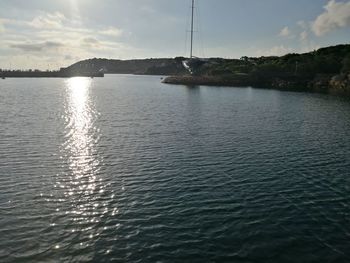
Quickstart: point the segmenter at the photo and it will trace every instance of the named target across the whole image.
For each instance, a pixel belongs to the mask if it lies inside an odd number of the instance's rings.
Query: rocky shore
[[[166,84],[184,85],[193,86],[199,85],[216,86],[226,86],[245,87],[254,85],[254,82],[245,77],[237,78],[233,78],[213,76],[200,76],[184,75],[180,75],[178,76],[171,76],[164,78],[162,82]]]
[[[210,86],[239,87],[251,87],[292,91],[303,91],[335,94],[350,97],[350,72],[348,73],[344,73],[337,75],[317,75],[314,79],[310,80],[302,79],[303,78],[298,79],[297,77],[285,79],[280,78],[262,79],[258,79],[247,75],[235,76],[195,76],[189,75],[171,76],[164,78],[162,82],[166,84],[193,86],[197,86],[201,85]]]

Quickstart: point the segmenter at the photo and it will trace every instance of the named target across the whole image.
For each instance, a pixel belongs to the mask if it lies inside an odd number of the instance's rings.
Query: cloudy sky
[[[29,68],[52,69],[68,65],[84,58],[101,57],[120,59],[162,57],[188,56],[189,44],[190,0],[17,0],[0,0],[0,68]],[[196,21],[195,55],[202,57],[217,57],[238,58],[242,56],[279,55],[291,52],[305,52],[325,46],[350,42],[350,0],[197,0]]]

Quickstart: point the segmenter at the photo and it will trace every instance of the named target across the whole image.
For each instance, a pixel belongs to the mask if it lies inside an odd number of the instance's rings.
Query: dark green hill
[[[98,71],[102,69],[105,73],[110,74],[137,74],[160,75],[165,75],[182,74],[186,72],[182,65],[181,60],[168,58],[147,59],[127,60],[101,59],[95,58],[91,59],[80,61],[68,67],[68,69],[75,71],[79,71],[88,69],[91,71]]]
[[[182,83],[194,85],[197,83],[211,85],[238,86],[249,86],[301,91],[312,91],[338,93],[350,95],[350,45],[339,45],[328,47],[302,54],[289,54],[279,57],[275,56],[265,57],[243,57],[240,59],[212,59],[200,69],[198,71],[195,77],[177,77],[166,79],[165,83],[184,84]]]
[[[316,51],[302,54],[289,54],[279,57],[274,56],[268,57],[261,57],[257,58],[253,57],[243,57],[239,60],[224,60],[220,63],[203,69],[202,73],[211,75],[234,74],[240,73],[251,74],[255,76],[270,78],[270,76],[279,77],[297,76],[307,78],[312,78],[319,74],[337,74],[349,69],[345,67],[346,62],[350,57],[350,45],[339,45],[331,47],[323,48]]]
[[[203,66],[198,70],[196,78],[191,79],[189,75],[182,79],[187,83],[195,84],[196,83],[212,85],[212,84],[229,86],[234,85],[263,87],[293,90],[308,90],[313,91],[345,93],[350,94],[350,44],[322,48],[311,52],[300,54],[289,54],[279,57],[275,56],[265,57],[243,57],[240,59],[232,59],[212,58]],[[77,72],[88,71],[92,72],[102,70],[108,74],[138,74],[161,75],[173,75],[177,76],[188,75],[181,62],[186,58],[180,57],[174,58],[141,59],[133,60],[93,59],[84,60],[76,63],[67,68],[72,72]],[[181,77],[176,77],[176,79],[172,78],[167,82],[179,84],[183,83]]]

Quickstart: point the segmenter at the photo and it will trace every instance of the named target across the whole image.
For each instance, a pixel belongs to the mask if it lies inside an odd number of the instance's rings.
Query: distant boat
[[[187,59],[182,62],[184,67],[189,71],[192,75],[195,74],[200,67],[201,66],[207,62],[207,60],[198,58],[198,57],[193,56],[194,31],[194,14],[195,4],[195,0],[192,0],[191,13],[191,31],[190,55],[189,59]]]

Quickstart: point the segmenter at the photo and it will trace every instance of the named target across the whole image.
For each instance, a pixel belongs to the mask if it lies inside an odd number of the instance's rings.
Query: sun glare
[[[91,157],[91,137],[89,131],[92,125],[92,111],[90,104],[89,94],[91,85],[91,78],[76,77],[68,80],[67,81],[68,109],[69,121],[71,126],[70,131],[71,137],[67,147],[71,155],[71,169],[76,176],[84,176],[92,168],[86,165]]]
[[[78,16],[80,15],[78,1],[76,0],[70,0],[71,15],[74,16],[72,17]]]

